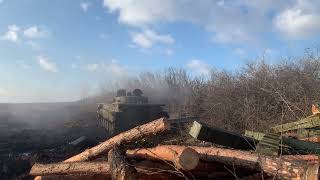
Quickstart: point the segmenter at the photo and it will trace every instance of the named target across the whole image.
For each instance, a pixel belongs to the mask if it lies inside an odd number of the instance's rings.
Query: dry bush
[[[301,60],[289,63],[285,62],[275,65],[269,65],[263,62],[248,64],[239,71],[235,73],[219,72],[213,72],[209,81],[198,83],[193,88],[193,92],[189,102],[190,110],[191,115],[197,115],[209,124],[237,131],[243,131],[244,129],[265,130],[272,125],[293,121],[311,114],[310,110],[311,104],[320,100],[320,75],[320,62],[318,57],[309,57]]]
[[[185,70],[181,69],[170,68],[160,73],[152,73],[148,72],[142,73],[138,76],[127,80],[123,83],[121,83],[121,87],[129,89],[140,88],[144,91],[146,96],[149,96],[152,102],[167,104],[167,109],[172,116],[197,116],[203,121],[211,125],[241,132],[245,129],[264,130],[268,129],[270,126],[286,122],[297,120],[310,114],[311,104],[320,100],[320,58],[314,53],[308,53],[298,60],[290,60],[284,61],[275,65],[271,65],[262,61],[247,64],[241,68],[232,72],[222,71],[212,71],[211,77],[191,77]]]

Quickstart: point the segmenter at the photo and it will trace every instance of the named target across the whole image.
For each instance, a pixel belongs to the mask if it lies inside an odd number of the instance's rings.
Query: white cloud
[[[187,67],[191,70],[197,73],[204,75],[209,75],[210,73],[210,66],[202,61],[197,59],[193,59],[195,60],[192,60],[187,63]]]
[[[55,63],[48,61],[48,59],[44,57],[40,56],[38,56],[38,62],[41,68],[46,71],[52,72],[56,73],[54,72],[58,72],[58,69]]]
[[[85,12],[87,12],[88,8],[92,5],[88,2],[81,2],[80,4],[80,8]]]
[[[164,35],[159,34],[154,31],[149,29],[146,29],[139,33],[135,32],[131,33],[132,38],[132,42],[139,46],[143,48],[151,48],[154,44],[158,43],[167,44],[173,44],[175,40],[168,34]]]
[[[0,0],[0,4],[2,4],[4,1],[5,0]]]
[[[124,66],[120,65],[116,59],[112,59],[111,61],[102,63],[97,63],[87,64],[84,66],[84,70],[95,72],[95,71],[102,70],[116,76],[122,76],[127,74],[127,70]],[[76,67],[78,67],[77,65]]]
[[[95,71],[99,68],[99,64],[87,64],[85,68],[87,69],[85,70],[91,71]]]
[[[12,24],[14,25],[9,25],[8,28],[8,30],[2,37],[3,40],[6,40],[14,42],[18,42],[19,40],[18,32],[20,31],[20,27],[17,27],[19,26]]]
[[[195,1],[189,0],[125,0],[121,1],[117,0],[104,0],[104,6],[108,9],[110,13],[117,13],[119,22],[126,25],[143,29],[152,29],[159,26],[159,24],[178,22],[184,22],[195,24],[200,26],[212,33],[214,42],[227,43],[255,43],[260,41],[261,33],[270,32],[276,26],[282,32],[294,36],[299,35],[306,30],[306,34],[314,35],[315,31],[319,29],[320,0],[289,0],[285,1],[271,0],[238,0],[228,1],[222,0],[218,1],[208,0]],[[150,40],[141,35],[135,38],[144,46],[148,47],[152,45]],[[273,17],[276,17],[276,23],[273,23]]]
[[[298,0],[296,4],[293,7],[286,9],[279,14],[274,20],[275,27],[285,36],[288,38],[298,39],[307,38],[316,34],[320,31],[320,3],[312,0],[308,0],[302,1],[303,0]]]
[[[244,3],[245,0],[226,1],[218,1],[220,2],[209,0],[196,1],[186,0],[165,0],[161,1],[153,0],[134,0],[128,1],[108,0],[104,0],[104,6],[108,8],[110,12],[118,12],[119,16],[118,18],[119,22],[130,26],[139,27],[143,29],[162,23],[169,23],[178,21],[191,23],[201,25],[207,30],[213,32],[216,40],[220,42],[241,41],[245,41],[253,39],[254,34],[264,30],[271,23],[266,23],[267,15],[260,14],[259,11],[255,10],[249,3]],[[141,41],[147,46],[150,44],[147,40],[140,37]]]
[[[153,44],[144,34],[140,33],[135,33],[132,35],[132,39],[133,43],[134,43],[144,48],[150,48]]]
[[[23,32],[25,37],[30,38],[43,38],[48,36],[49,34],[49,32],[43,28],[36,26],[32,26],[24,30],[24,32]]]
[[[20,42],[20,40],[27,40],[19,37],[23,34],[25,38],[43,38],[49,36],[50,32],[45,29],[41,27],[34,25],[35,26],[31,26],[22,31],[20,27],[14,24],[8,26],[8,31],[2,36],[1,37],[2,40],[6,40],[14,42]],[[26,44],[30,46],[34,49],[40,49],[38,44],[36,42],[29,40],[30,41],[26,41]]]

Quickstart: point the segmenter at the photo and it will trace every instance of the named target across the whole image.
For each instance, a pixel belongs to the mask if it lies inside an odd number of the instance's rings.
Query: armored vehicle
[[[112,103],[107,104],[103,103],[98,104],[97,115],[98,119],[104,128],[112,135],[122,132],[139,125],[144,124],[151,121],[161,117],[168,117],[168,113],[166,113],[163,109],[164,104],[150,104],[147,97],[143,96],[143,92],[139,89],[135,89],[131,92],[128,92],[124,89],[119,89],[115,98],[114,96]]]

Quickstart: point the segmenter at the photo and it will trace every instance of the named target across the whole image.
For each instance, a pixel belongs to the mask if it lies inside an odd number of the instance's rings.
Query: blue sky
[[[265,56],[268,62],[277,63],[282,57],[303,55],[305,48],[318,46],[320,34],[320,2],[315,0],[289,0],[285,1],[269,0],[203,0],[199,1],[189,0],[72,0],[0,0],[0,102],[34,102],[75,100],[84,95],[96,93],[102,83],[107,85],[110,80],[138,75],[141,71],[159,71],[169,67],[183,67],[195,75],[208,75],[209,69],[213,67],[219,69],[235,70],[246,62]]]

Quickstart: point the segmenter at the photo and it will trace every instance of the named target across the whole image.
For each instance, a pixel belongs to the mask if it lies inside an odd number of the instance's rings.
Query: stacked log
[[[147,137],[149,136],[158,134],[167,130],[170,130],[170,123],[165,119],[167,118],[161,118],[159,119],[151,122],[144,125],[139,126],[125,132],[119,134],[110,139],[109,139],[102,143],[85,151],[66,160],[63,162],[74,162],[91,160],[96,158],[100,155],[108,153],[108,151],[112,149],[114,146],[123,142],[132,142],[142,137]]]
[[[256,152],[215,147],[211,146],[207,147],[174,145],[160,145],[149,148],[127,149],[124,145],[134,142],[139,139],[167,132],[170,128],[170,121],[164,118],[161,118],[117,135],[96,146],[91,148],[60,163],[48,164],[34,164],[29,174],[36,177],[37,180],[74,179],[114,179],[118,180],[153,179],[190,179],[203,176],[219,178],[226,176],[238,178],[236,173],[230,172],[229,166],[235,169],[243,169],[248,172],[246,178],[250,179],[254,178],[267,176],[282,179],[318,179],[319,161],[319,157],[314,155],[276,156],[270,156],[262,155]],[[104,157],[108,160],[92,161],[99,157]]]
[[[198,160],[199,156],[202,161],[213,162],[212,166],[217,162],[233,166],[237,168],[242,168],[259,171],[262,171],[268,175],[277,177],[283,179],[317,179],[318,174],[319,164],[315,156],[302,156],[298,158],[300,156],[268,157],[249,152],[213,147],[194,147],[175,146],[158,146],[154,148],[139,149],[127,151],[126,155],[121,155],[120,151],[116,149],[112,149],[109,153],[109,163],[103,162],[85,162],[61,163],[44,165],[36,164],[32,167],[30,174],[33,175],[75,175],[84,174],[88,175],[93,174],[106,175],[111,175],[112,179],[137,179],[138,175],[134,164],[130,165],[125,159],[128,158],[135,159],[164,160],[178,163],[184,171],[189,171],[196,168],[199,164],[188,160]],[[198,153],[193,154],[193,151],[187,151],[189,156],[196,156],[185,161],[181,160],[175,162],[185,149],[192,149]],[[156,167],[165,171],[171,168],[165,165]],[[190,162],[190,164],[196,164],[196,167],[186,166],[185,162]],[[168,151],[170,149],[177,154],[174,154]],[[141,168],[141,164],[136,166]],[[173,163],[176,167],[178,165]]]
[[[305,162],[303,161],[297,162],[298,158],[294,160],[290,160],[290,157],[278,158],[280,157],[265,156],[255,153],[247,152],[243,151],[220,148],[210,147],[191,147],[199,153],[201,159],[206,161],[210,161],[219,162],[231,165],[238,167],[244,167],[244,168],[260,170],[271,176],[277,176],[283,179],[305,179],[307,176],[307,179],[317,179],[318,175],[319,164],[314,157],[309,157],[313,161]]]

